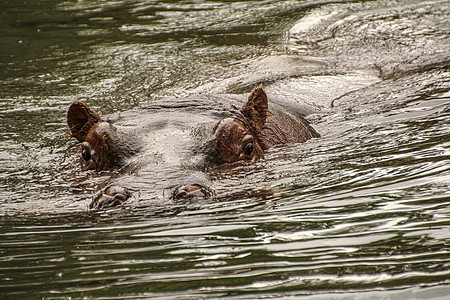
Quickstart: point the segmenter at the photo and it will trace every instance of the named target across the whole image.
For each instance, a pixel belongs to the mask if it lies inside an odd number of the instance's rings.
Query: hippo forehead
[[[226,142],[232,142],[241,141],[246,136],[250,134],[243,124],[243,123],[233,118],[225,118],[219,122],[216,128],[216,140],[222,140]],[[226,144],[228,143],[223,143]]]

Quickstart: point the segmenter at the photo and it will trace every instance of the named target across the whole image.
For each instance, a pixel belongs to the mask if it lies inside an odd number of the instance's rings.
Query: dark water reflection
[[[450,188],[450,157],[449,4],[445,1],[336,1],[332,2],[263,1],[3,1],[1,5],[0,66],[0,290],[3,298],[160,298],[292,298],[306,295],[312,298],[369,299],[446,299],[450,293]],[[141,184],[138,195],[118,210],[88,211],[87,204],[109,174],[98,176],[79,171],[66,133],[65,111],[73,99],[83,99],[104,113],[122,111],[162,96],[180,96],[192,93],[245,93],[256,84],[263,84],[274,99],[295,101],[315,112],[308,117],[323,138],[271,150],[262,161],[211,174],[218,197],[217,202],[172,204],[154,202],[154,192]]]

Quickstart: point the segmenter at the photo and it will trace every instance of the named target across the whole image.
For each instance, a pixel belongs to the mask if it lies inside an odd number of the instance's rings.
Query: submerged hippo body
[[[208,187],[204,175],[211,169],[224,165],[240,161],[249,162],[256,161],[264,156],[264,151],[276,145],[303,142],[319,135],[300,114],[289,112],[275,105],[269,106],[267,97],[262,87],[253,90],[247,101],[238,109],[238,101],[230,97],[201,97],[154,103],[147,106],[127,112],[116,114],[103,119],[83,102],[74,101],[68,109],[67,120],[72,136],[81,143],[81,157],[83,168],[99,171],[121,168],[132,165],[135,178],[144,184],[161,185],[161,189],[172,188],[171,199],[179,199],[197,197],[210,197],[213,193]],[[91,203],[90,208],[100,208],[114,206],[121,203],[130,196],[130,192],[121,187],[120,177],[115,184],[109,186]]]

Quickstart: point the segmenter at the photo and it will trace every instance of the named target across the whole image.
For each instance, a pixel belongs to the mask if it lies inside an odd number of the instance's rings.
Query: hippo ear
[[[100,116],[89,108],[85,103],[78,101],[74,101],[70,106],[67,113],[67,122],[71,132],[71,135],[81,142],[85,141],[85,139],[90,129],[97,123],[101,120]]]
[[[268,112],[268,100],[266,95],[262,87],[256,87],[252,92],[249,97],[247,101],[243,106],[240,111],[242,113],[249,123],[251,131],[255,134],[258,135],[261,131],[266,121],[267,116]]]

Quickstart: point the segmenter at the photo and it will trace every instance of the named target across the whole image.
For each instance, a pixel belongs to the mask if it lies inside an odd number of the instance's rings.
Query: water
[[[3,1],[0,5],[1,22],[0,39],[0,291],[3,298],[119,298],[296,298],[304,295],[314,299],[446,299],[450,293],[450,146],[449,1],[324,1],[312,2],[290,1]],[[66,135],[65,113],[72,100],[83,99],[104,114],[126,110],[161,97],[205,93],[246,93],[256,84],[263,84],[271,97],[295,102],[311,112],[308,117],[323,138],[269,150],[264,160],[211,174],[218,200],[170,205],[149,200],[145,187],[122,208],[104,211],[88,211],[88,204],[108,175],[95,175],[81,171],[75,161],[76,152]]]

